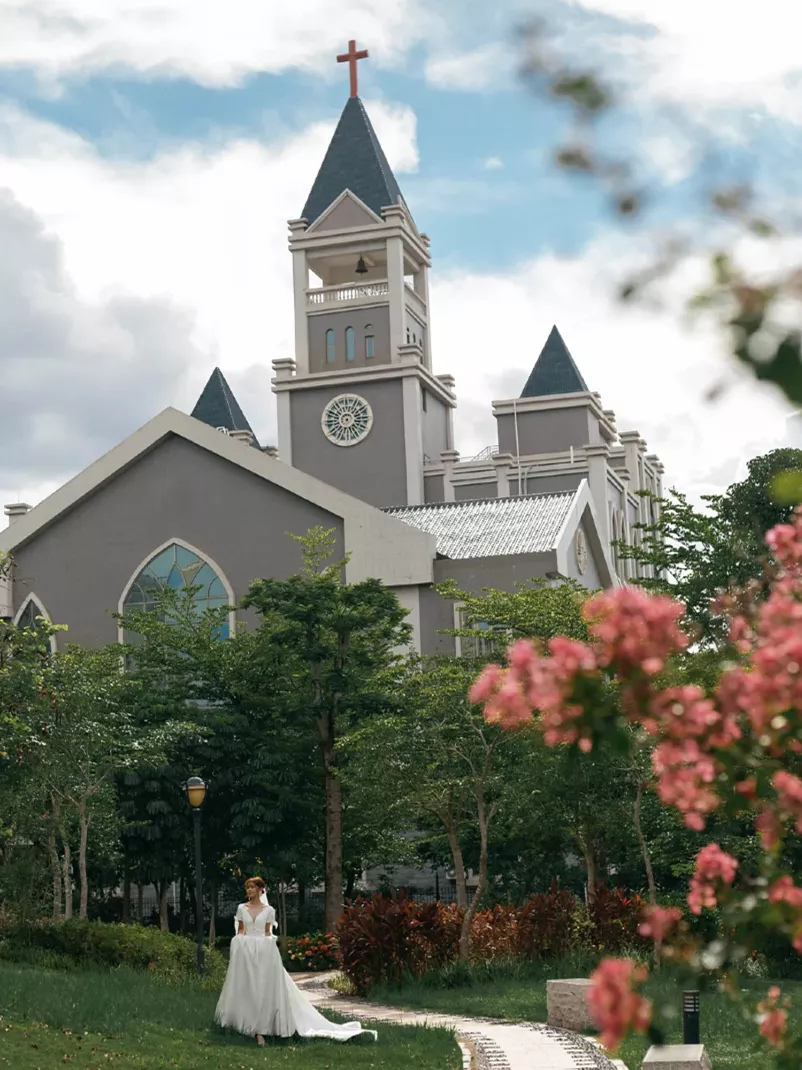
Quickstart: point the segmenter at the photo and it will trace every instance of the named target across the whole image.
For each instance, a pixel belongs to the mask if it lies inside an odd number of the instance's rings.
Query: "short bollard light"
[[[687,1045],[697,1045],[701,1044],[700,1033],[700,993],[696,990],[685,990],[683,994],[683,1043]]]

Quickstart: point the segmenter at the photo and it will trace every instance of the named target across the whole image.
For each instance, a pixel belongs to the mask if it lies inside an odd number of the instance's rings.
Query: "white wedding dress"
[[[235,916],[236,934],[231,943],[229,964],[223,988],[216,1008],[215,1019],[220,1025],[245,1035],[315,1038],[345,1041],[365,1032],[377,1037],[376,1031],[362,1029],[359,1022],[339,1024],[329,1021],[307,1000],[284,968],[274,932],[276,914],[263,895],[261,911],[254,917],[247,904],[240,905]],[[239,921],[244,925],[245,935],[239,935]]]

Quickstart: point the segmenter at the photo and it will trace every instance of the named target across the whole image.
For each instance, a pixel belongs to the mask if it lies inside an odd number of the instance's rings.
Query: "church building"
[[[338,555],[350,554],[345,576],[350,582],[374,576],[393,589],[409,614],[415,648],[422,653],[457,652],[458,640],[442,633],[456,625],[455,606],[439,597],[435,585],[453,577],[463,589],[502,588],[533,578],[572,578],[592,589],[633,579],[633,562],[617,561],[613,541],[632,538],[633,524],[651,519],[651,503],[636,492],[662,493],[662,466],[636,431],[617,431],[614,414],[588,386],[555,326],[516,398],[489,401],[496,424],[495,440],[476,456],[463,458],[455,447],[456,379],[436,371],[430,328],[430,239],[417,227],[356,90],[356,52],[350,47],[351,94],[299,217],[290,221],[288,271],[293,272],[295,355],[273,359],[278,444],[261,447],[221,371],[216,368],[190,416],[169,407],[36,506],[8,504],[0,548],[12,556],[13,568],[0,587],[0,617],[29,622],[39,615],[69,627],[53,643],[103,644],[120,638],[112,612],[151,605],[154,589],[200,583],[199,605],[237,605],[255,577],[287,577],[300,567],[300,548],[288,536],[319,526],[335,530]]]

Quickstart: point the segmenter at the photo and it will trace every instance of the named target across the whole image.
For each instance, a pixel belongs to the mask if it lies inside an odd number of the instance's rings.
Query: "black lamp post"
[[[200,777],[195,776],[188,779],[183,787],[193,814],[195,854],[196,902],[197,941],[197,967],[199,976],[203,976],[204,968],[204,957],[203,944],[204,936],[202,882],[201,827],[201,809],[206,796],[207,786]]]
[[[687,1045],[697,1045],[701,1043],[700,1036],[700,994],[698,990],[685,990],[683,994],[683,1043]]]

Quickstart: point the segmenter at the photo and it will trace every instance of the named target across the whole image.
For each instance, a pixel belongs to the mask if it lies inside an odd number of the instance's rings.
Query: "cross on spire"
[[[349,41],[348,52],[337,56],[337,62],[342,63],[346,62],[349,64],[350,80],[350,95],[352,99],[358,96],[358,88],[357,65],[359,60],[367,58],[369,54],[367,49],[358,51],[356,49],[356,44],[355,40]]]

